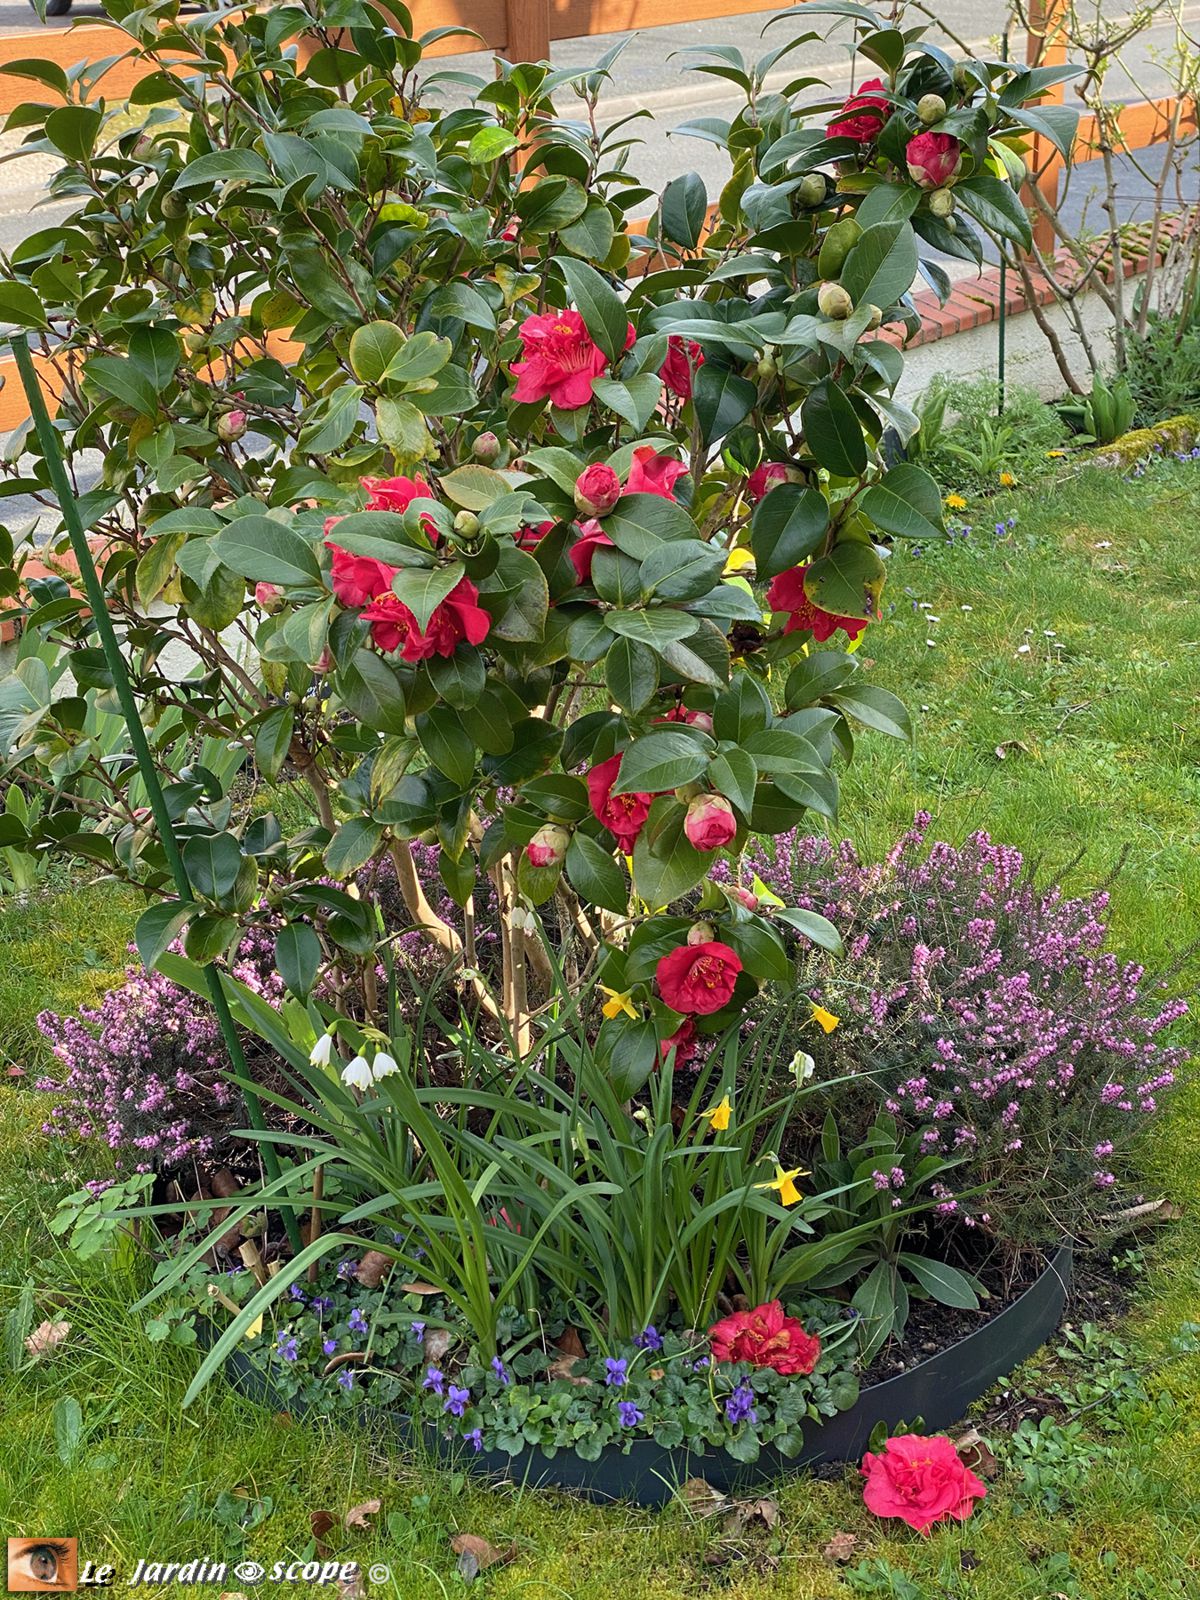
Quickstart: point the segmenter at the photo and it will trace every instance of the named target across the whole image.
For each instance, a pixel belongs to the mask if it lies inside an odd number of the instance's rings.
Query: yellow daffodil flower
[[[1012,487],[1015,483],[1015,479],[1012,473],[1002,471],[999,475],[999,481],[1002,487]]]
[[[754,1186],[763,1190],[772,1189],[778,1192],[780,1204],[790,1206],[799,1202],[802,1197],[795,1184],[794,1179],[808,1175],[805,1169],[784,1170],[777,1162],[774,1180]]]
[[[732,1110],[730,1098],[727,1093],[717,1105],[702,1113],[710,1122],[710,1129],[714,1132],[726,1131],[730,1126]]]
[[[956,493],[952,493],[944,497],[944,504],[948,509],[955,510],[962,510],[966,508],[968,503],[965,497]]]
[[[814,1002],[810,1002],[811,1008],[811,1020],[819,1025],[827,1035],[833,1032],[839,1025],[841,1018]]]
[[[602,1013],[605,1018],[611,1020],[623,1013],[634,1020],[638,1019],[639,1013],[632,1001],[631,992],[620,992],[601,984],[601,990],[610,998],[602,1005]]]

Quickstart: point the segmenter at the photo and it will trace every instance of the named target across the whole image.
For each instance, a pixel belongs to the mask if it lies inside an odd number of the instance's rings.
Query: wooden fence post
[[[507,31],[505,55],[512,62],[535,62],[548,61],[550,54],[550,14],[551,0],[505,0]]]
[[[1029,0],[1026,57],[1028,66],[1058,66],[1067,63],[1067,48],[1065,30],[1069,0]],[[1060,196],[1060,177],[1063,167],[1061,159],[1050,142],[1035,134],[1029,159],[1031,170],[1036,173],[1045,166],[1036,185],[1053,210],[1057,210]],[[1039,212],[1033,220],[1033,235],[1036,246],[1044,255],[1053,252],[1055,235],[1050,221]],[[1050,88],[1041,99],[1049,103],[1064,103],[1065,86],[1061,83]]]

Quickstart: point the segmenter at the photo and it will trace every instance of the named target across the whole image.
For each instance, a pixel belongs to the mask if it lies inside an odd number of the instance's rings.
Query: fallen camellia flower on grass
[[[65,1320],[47,1321],[42,1322],[24,1341],[25,1347],[32,1358],[37,1359],[54,1352],[69,1335],[71,1324]]]
[[[966,1467],[951,1441],[945,1437],[909,1434],[887,1439],[881,1452],[864,1454],[862,1471],[866,1480],[863,1497],[867,1508],[882,1518],[897,1518],[924,1535],[935,1522],[949,1518],[965,1522],[974,1509],[974,1500],[985,1498],[987,1491],[980,1479]]]

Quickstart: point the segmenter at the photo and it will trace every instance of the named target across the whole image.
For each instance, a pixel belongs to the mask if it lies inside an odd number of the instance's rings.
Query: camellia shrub
[[[916,419],[893,398],[903,358],[874,331],[907,318],[914,279],[945,280],[920,248],[978,257],[976,224],[1021,241],[1029,228],[1016,192],[1023,132],[1046,119],[1026,106],[1057,72],[962,61],[856,12],[856,47],[883,72],[846,102],[801,103],[811,78],[767,95],[760,80],[795,38],[751,68],[731,56],[719,69],[748,93],[745,111],[691,129],[728,150],[734,171],[711,216],[700,177],[685,173],[654,197],[627,171],[628,127],[595,131],[605,67],[585,73],[503,63],[466,109],[438,110],[436,72],[417,85],[422,48],[364,4],[197,16],[109,1],[134,57],[153,69],[131,93],[141,126],[48,63],[25,64],[43,94],[8,119],[31,147],[63,158],[52,189],[76,210],[15,248],[0,287],[0,315],[30,330],[57,375],[59,432],[69,452],[100,451],[104,472],[80,497],[183,846],[194,902],[171,905],[163,849],[125,797],[132,769],[103,758],[86,731],[86,707],[112,694],[85,605],[64,580],[7,578],[27,641],[49,641],[68,658],[77,693],[54,700],[40,668],[24,659],[4,685],[8,769],[53,785],[61,803],[27,842],[81,853],[154,895],[137,937],[150,965],[180,932],[194,961],[222,961],[256,917],[281,918],[279,972],[301,998],[327,967],[375,963],[373,908],[340,883],[390,856],[413,924],[463,966],[463,983],[524,1054],[535,1041],[530,1018],[553,988],[543,928],[622,1000],[600,1045],[627,1090],[644,1081],[665,1048],[726,1025],[762,984],[789,978],[779,923],[831,942],[823,922],[785,909],[769,922],[730,889],[704,888],[701,922],[689,903],[719,857],[837,807],[836,756],[850,754],[855,725],[906,733],[903,709],[841,650],[810,667],[808,642],[855,641],[879,614],[882,539],[938,536],[940,495],[925,472],[880,458],[884,428],[910,436]],[[177,754],[202,734],[241,746],[267,781],[296,776],[311,790],[313,824],[288,830],[239,804],[234,788]],[[499,905],[500,973],[487,983],[415,866],[413,841],[434,839],[444,890],[467,911],[486,877]],[[45,500],[46,472],[33,437],[13,486]],[[72,812],[71,793],[103,770],[107,801]],[[163,666],[176,646],[196,663],[184,677]]]

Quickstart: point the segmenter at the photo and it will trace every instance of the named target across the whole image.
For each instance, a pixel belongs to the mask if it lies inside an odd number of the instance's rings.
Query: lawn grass
[[[449,1534],[463,1529],[516,1548],[516,1560],[479,1581],[495,1597],[662,1600],[720,1593],[738,1600],[838,1600],[869,1593],[909,1600],[1036,1600],[1166,1600],[1200,1594],[1200,1377],[1196,1358],[1169,1352],[1182,1324],[1200,1320],[1200,1086],[1191,1083],[1157,1131],[1148,1154],[1153,1180],[1185,1205],[1183,1219],[1153,1236],[1135,1312],[1120,1334],[1147,1372],[1145,1396],[1088,1414],[1084,1482],[1058,1512],[1016,1495],[1011,1471],[972,1521],[922,1538],[892,1533],[864,1513],[852,1469],[828,1482],[802,1475],[778,1486],[779,1526],[731,1542],[683,1510],[595,1509],[559,1496],[482,1489],[457,1475],[384,1456],[369,1433],[353,1437],[265,1413],[213,1385],[187,1413],[178,1408],[193,1362],[186,1351],[149,1343],[127,1308],[133,1288],[128,1265],[88,1274],[63,1257],[40,1223],[81,1154],[40,1137],[41,1103],[27,1088],[0,1088],[0,1293],[8,1297],[28,1277],[42,1289],[62,1286],[73,1331],[63,1354],[2,1381],[0,1403],[0,1532],[80,1535],[82,1554],[129,1571],[139,1556],[280,1559],[305,1554],[311,1511],[382,1499],[372,1532],[341,1536],[346,1558],[389,1563],[393,1579],[369,1590],[416,1600],[458,1592]],[[893,556],[888,592],[893,613],[863,641],[878,680],[904,694],[918,725],[913,748],[866,736],[846,781],[845,827],[865,853],[884,851],[920,806],[934,812],[933,836],[957,839],[982,826],[1083,888],[1106,879],[1124,850],[1129,856],[1113,887],[1114,940],[1122,951],[1160,969],[1200,936],[1200,625],[1192,575],[1200,566],[1200,468],[1168,463],[1134,483],[1093,471],[975,516],[973,534],[949,548]],[[35,1010],[90,992],[121,961],[126,909],[115,896],[82,895],[6,911],[0,919],[0,996],[6,1039],[29,1049]],[[854,1574],[823,1561],[821,1548],[836,1531],[860,1537]],[[270,1512],[243,1537],[237,1509],[267,1499]],[[85,1438],[70,1440],[68,1397],[80,1403]],[[1013,511],[1016,528],[997,539],[991,524]],[[1186,990],[1194,965],[1171,981]]]

